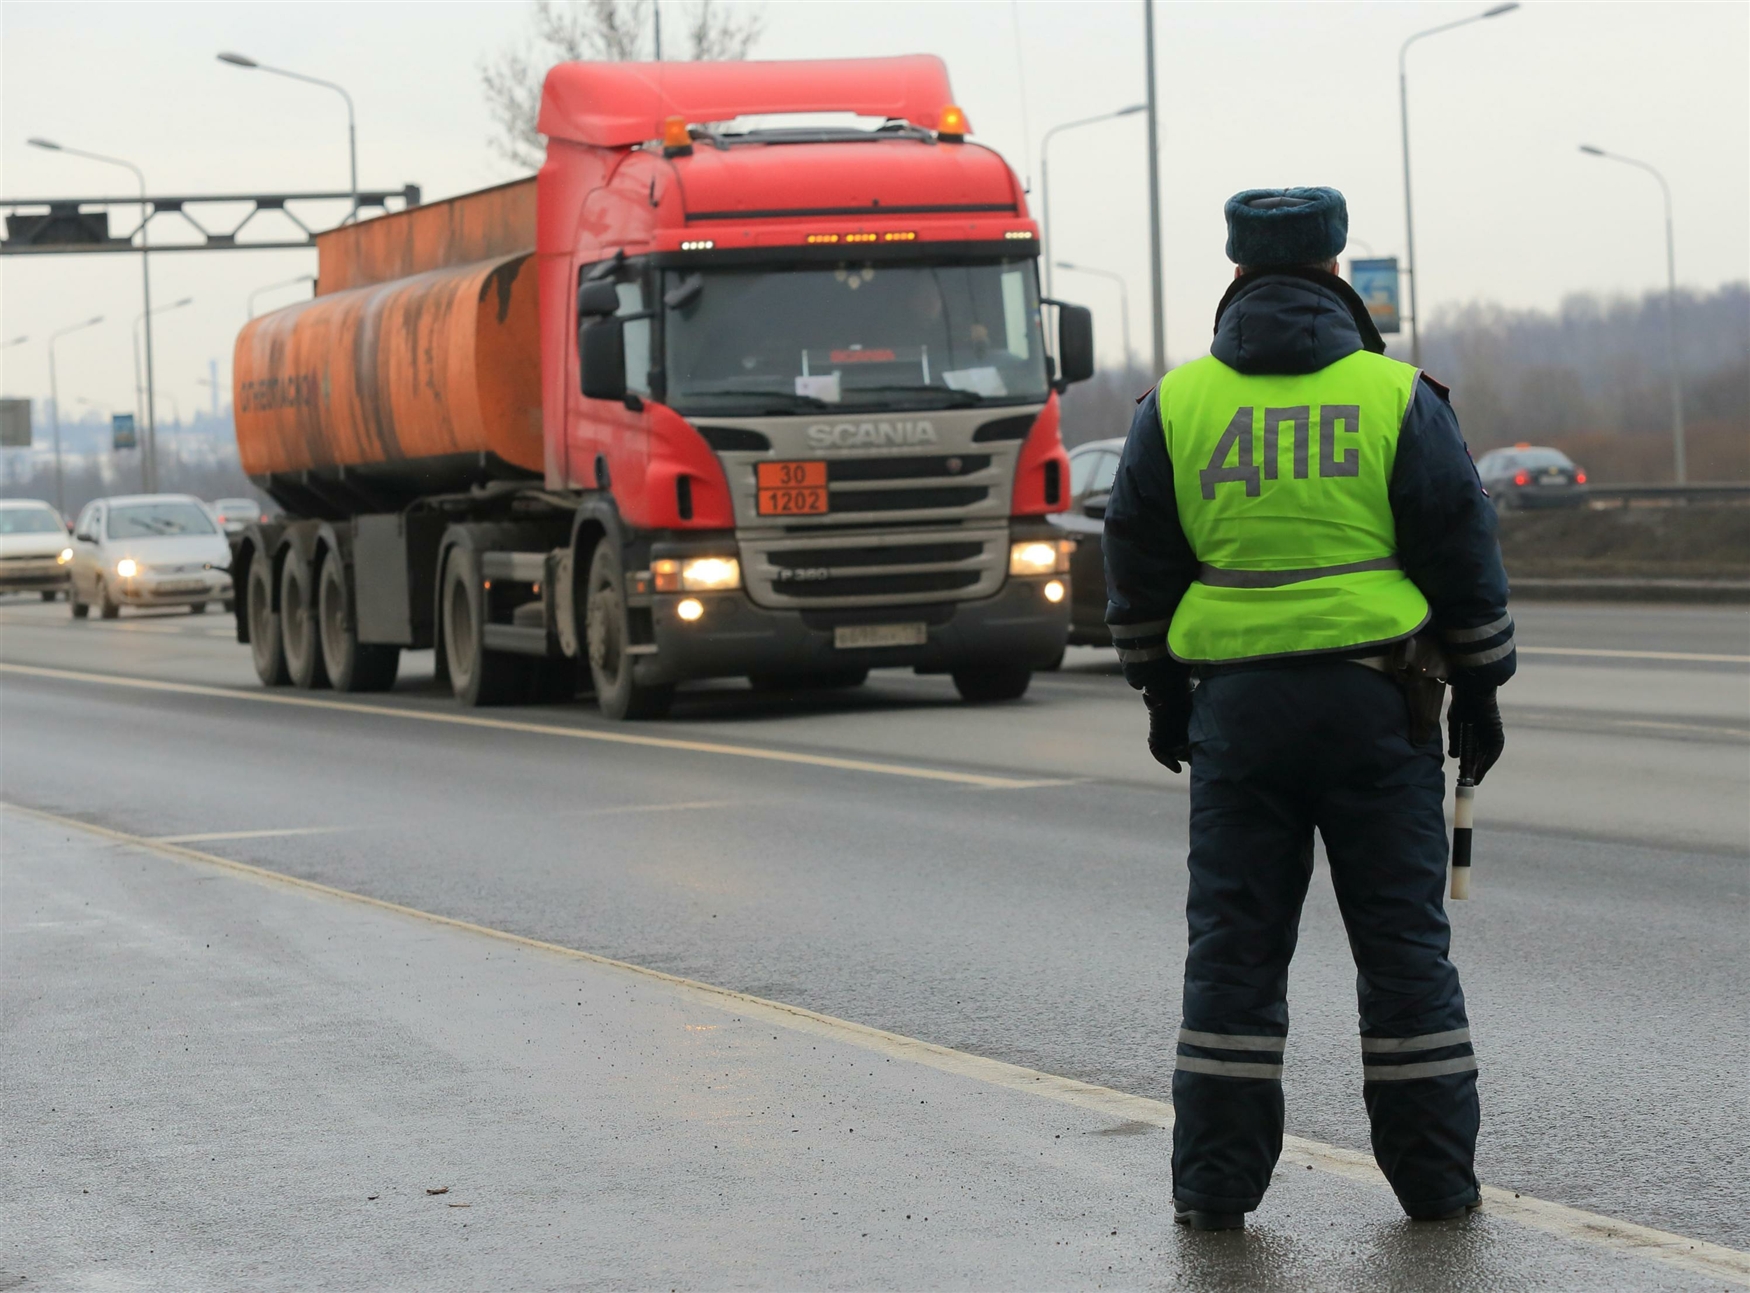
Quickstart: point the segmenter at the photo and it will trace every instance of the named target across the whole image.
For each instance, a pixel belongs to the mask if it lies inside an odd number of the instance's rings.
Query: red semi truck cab
[[[586,659],[602,708],[617,717],[661,712],[679,680],[747,674],[758,683],[851,683],[883,664],[950,673],[968,699],[1010,698],[1061,655],[1068,633],[1068,550],[1045,517],[1068,504],[1068,469],[1058,432],[1058,394],[1093,369],[1089,313],[1057,304],[1057,354],[1047,351],[1038,283],[1038,232],[1015,174],[995,152],[973,143],[940,59],[920,57],[792,63],[562,64],[547,74],[539,123],[548,154],[535,182],[532,258],[518,246],[518,185],[459,200],[421,236],[372,244],[367,225],[335,267],[361,296],[359,320],[334,322],[355,389],[380,384],[407,424],[426,384],[469,384],[484,438],[417,454],[372,452],[371,399],[361,399],[349,441],[357,504],[345,481],[267,470],[255,474],[281,501],[328,499],[330,539],[302,540],[311,585],[324,542],[348,568],[361,645],[437,645],[461,697],[472,700],[455,667],[515,671],[505,656],[544,656],[547,675]],[[316,316],[239,338],[239,437],[250,467],[247,387],[289,444],[299,412],[284,409],[329,379],[268,371]],[[514,405],[533,403],[512,336],[538,304],[540,464],[518,447]],[[455,324],[402,355],[391,335],[428,329],[440,308]],[[300,545],[297,536],[261,532],[243,562]],[[373,465],[397,514],[367,511]],[[398,294],[377,328],[368,324],[370,292]],[[364,604],[376,595],[408,610],[389,623]],[[397,248],[399,279],[385,282],[384,247]],[[433,536],[430,516],[465,534]],[[257,631],[240,608],[240,637]]]

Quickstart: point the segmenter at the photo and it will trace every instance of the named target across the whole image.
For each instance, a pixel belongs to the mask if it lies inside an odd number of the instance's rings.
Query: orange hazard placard
[[[819,515],[828,513],[827,464],[823,461],[760,462],[756,468],[757,510],[760,515]]]

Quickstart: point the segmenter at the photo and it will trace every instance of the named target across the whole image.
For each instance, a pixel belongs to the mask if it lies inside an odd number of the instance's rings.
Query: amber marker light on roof
[[[904,242],[916,240],[918,234],[914,231],[889,231],[882,235],[883,241],[892,242]]]
[[[685,118],[680,116],[669,116],[664,122],[662,139],[665,156],[691,155],[692,150],[692,140]]]
[[[814,233],[806,235],[805,242],[809,244],[833,244],[840,241],[840,235],[836,233]]]
[[[857,232],[845,235],[844,241],[848,243],[864,243],[877,241],[878,235],[874,233]]]
[[[971,129],[964,110],[955,105],[947,105],[942,109],[937,133],[939,139],[951,142],[961,142]]]

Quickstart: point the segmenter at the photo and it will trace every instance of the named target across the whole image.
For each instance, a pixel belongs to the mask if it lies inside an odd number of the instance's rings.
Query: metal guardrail
[[[1583,488],[1587,502],[1614,502],[1620,506],[1627,506],[1636,501],[1679,503],[1750,503],[1750,482],[1703,482],[1684,484],[1665,483],[1589,484]]]

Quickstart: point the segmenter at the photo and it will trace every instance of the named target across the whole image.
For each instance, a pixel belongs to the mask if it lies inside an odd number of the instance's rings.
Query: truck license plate
[[[827,464],[823,461],[759,462],[756,467],[757,501],[757,514],[774,516],[821,515],[828,513]]]
[[[858,649],[925,645],[927,641],[927,626],[923,623],[914,623],[838,626],[834,631],[834,646],[839,649]]]

